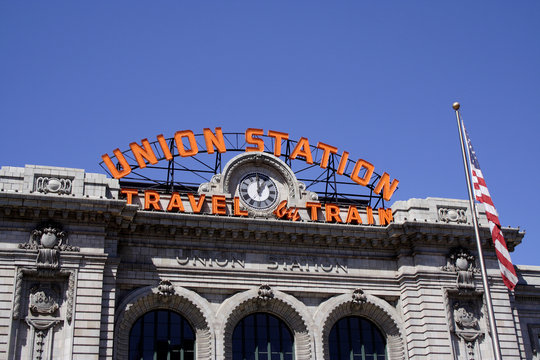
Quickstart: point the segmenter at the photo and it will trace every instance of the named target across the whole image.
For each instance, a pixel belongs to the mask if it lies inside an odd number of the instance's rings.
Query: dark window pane
[[[258,314],[256,319],[257,329],[257,340],[256,340],[259,353],[260,354],[266,353],[269,341],[267,327],[267,317],[263,314]],[[266,360],[264,356],[261,360]]]
[[[328,340],[330,360],[348,360],[352,359],[357,360],[386,360],[386,343],[382,333],[371,321],[363,318],[353,316],[340,319],[331,329]]]
[[[263,360],[286,359],[293,360],[293,339],[292,334],[283,321],[272,315],[265,313],[257,313],[245,317],[238,323],[233,333],[232,346],[233,344],[233,360],[249,360],[253,359]]]
[[[195,337],[194,333],[191,327],[188,322],[184,320],[183,322],[184,324],[183,328],[184,332],[184,338],[193,340]]]
[[[136,360],[145,359],[152,360],[180,360],[182,352],[185,360],[194,358],[195,338],[193,330],[187,321],[181,316],[174,312],[166,310],[156,310],[147,313],[139,318],[131,328],[129,342],[129,360]]]

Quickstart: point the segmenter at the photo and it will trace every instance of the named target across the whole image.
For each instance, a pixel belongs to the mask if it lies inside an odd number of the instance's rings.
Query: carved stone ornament
[[[447,257],[447,265],[442,268],[442,270],[452,272],[457,272],[456,286],[460,289],[474,289],[474,273],[479,271],[475,266],[475,258],[466,248],[453,248]]]
[[[39,319],[27,317],[26,320],[27,324],[33,328],[34,328],[34,338],[32,342],[32,352],[33,354],[32,359],[39,360],[48,359],[48,356],[44,353],[47,346],[47,342],[49,343],[49,347],[52,342],[53,331],[49,332],[49,330],[62,322],[61,320],[55,319]]]
[[[47,223],[40,226],[31,232],[29,240],[27,243],[19,244],[19,249],[38,250],[38,254],[36,260],[36,264],[39,269],[49,269],[53,270],[58,269],[59,266],[58,251],[66,251],[77,252],[81,250],[79,248],[67,244],[67,236],[66,232],[62,231],[60,225],[51,223]]]
[[[167,298],[175,294],[175,292],[173,284],[168,280],[162,280],[158,286],[158,293],[159,295]]]
[[[461,302],[457,301],[454,305],[454,317],[456,324],[459,329],[469,330],[471,329],[478,330],[479,328],[478,324],[478,320],[474,310],[472,304],[465,302]]]
[[[456,335],[464,341],[467,351],[469,360],[474,360],[475,356],[475,349],[477,342],[483,335],[479,325],[479,311],[473,301],[456,301],[453,306],[453,316],[455,325],[454,330]]]
[[[29,307],[32,312],[36,315],[50,315],[54,313],[59,309],[58,300],[58,294],[54,290],[49,287],[41,287],[33,289],[30,295]]]
[[[52,300],[47,300],[40,304],[39,299],[45,300],[49,295],[56,301],[59,307],[62,300],[62,298],[59,284],[55,284],[50,282],[53,278],[56,281],[64,279],[68,281],[68,286],[64,305],[66,308],[65,317],[68,323],[71,323],[73,316],[73,307],[75,288],[76,271],[72,270],[65,270],[45,271],[38,269],[18,268],[16,276],[12,319],[18,319],[23,315],[21,309],[22,299],[25,295],[24,289],[25,277],[28,278],[38,279],[40,285],[31,288],[30,293],[35,297],[30,299],[29,307],[32,312],[32,301],[35,307],[34,311],[38,311],[37,315],[40,315],[39,311],[43,311],[47,307],[46,303],[52,304]],[[36,293],[43,290],[45,295],[34,296]],[[51,288],[53,292],[48,292],[45,288]],[[42,312],[41,315],[47,315]]]
[[[467,223],[466,209],[462,208],[439,208],[438,211],[439,216],[439,220],[444,222],[451,223],[449,222],[462,223]]]
[[[72,190],[72,179],[61,178],[37,177],[35,183],[35,191],[46,193],[70,194]]]
[[[364,304],[367,300],[367,298],[363,290],[359,288],[357,289],[355,289],[352,294],[352,305],[354,308],[358,308]]]
[[[274,298],[274,294],[272,289],[271,288],[268,284],[262,284],[259,288],[258,293],[258,297],[261,301],[266,302],[271,299]]]

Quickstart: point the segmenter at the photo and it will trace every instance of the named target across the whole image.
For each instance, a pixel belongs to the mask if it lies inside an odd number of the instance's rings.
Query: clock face
[[[246,205],[257,210],[262,210],[270,208],[271,206],[275,204],[278,197],[278,190],[273,180],[265,174],[259,173],[250,173],[242,178],[239,185],[239,193],[241,198]]]

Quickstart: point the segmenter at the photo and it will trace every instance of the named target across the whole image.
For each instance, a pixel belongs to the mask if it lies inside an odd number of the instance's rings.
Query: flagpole
[[[492,345],[496,360],[502,360],[499,344],[499,339],[497,330],[495,320],[490,290],[488,282],[487,275],[479,232],[477,213],[473,195],[473,192],[467,157],[471,158],[468,149],[464,144],[463,125],[459,112],[460,104],[456,101],[453,105],[454,111],[455,109],[460,139],[463,162],[466,177],[469,199],[469,203],[472,215],[473,224],[475,232],[476,242],[481,271],[483,287],[487,306],[489,323],[492,335]]]

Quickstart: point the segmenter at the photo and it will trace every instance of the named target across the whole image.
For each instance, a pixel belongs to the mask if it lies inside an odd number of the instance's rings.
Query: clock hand
[[[260,193],[260,186],[259,179],[259,175],[257,172],[256,177],[257,189],[257,193]]]

